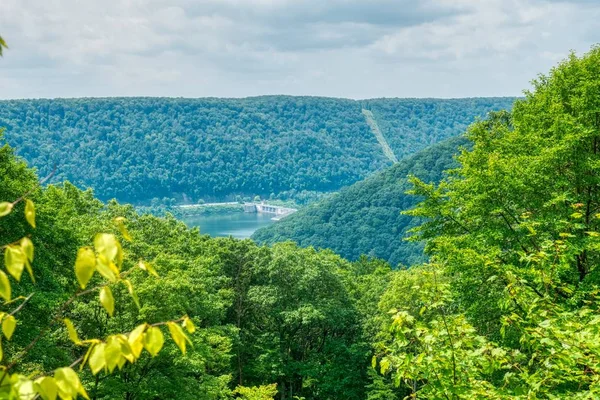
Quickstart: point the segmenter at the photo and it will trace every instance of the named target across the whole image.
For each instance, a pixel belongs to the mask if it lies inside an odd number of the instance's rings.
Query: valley
[[[533,81],[522,97],[408,98],[355,99],[277,95],[250,97],[96,97],[0,100],[0,394],[0,399],[19,400],[405,400],[600,399],[600,45],[583,54],[573,52]],[[566,39],[552,15],[568,18],[574,6],[561,2],[482,8],[483,1],[452,8],[433,3],[416,7],[337,2],[332,16],[326,3],[262,2],[184,2],[164,10],[159,2],[86,4],[86,14],[68,14],[81,4],[57,1],[41,11],[14,2],[0,7],[9,35],[22,24],[24,33],[11,46],[0,36],[0,63],[9,54],[17,60],[0,71],[1,89],[18,93],[41,83],[61,95],[64,84],[78,91],[155,94],[176,84],[206,96],[215,81],[224,94],[266,84],[287,88],[312,82],[297,93],[328,88],[353,93],[407,89],[420,75],[422,88],[446,95],[460,77],[461,95],[498,88],[533,59],[553,60],[559,53],[547,51],[543,41]],[[575,21],[584,32],[595,5],[586,1]],[[42,30],[44,22],[65,30],[68,46],[59,46],[57,30]],[[225,32],[238,40],[203,40],[208,32]],[[218,52],[218,69],[200,62],[212,51]],[[528,25],[544,19],[539,39]],[[304,39],[303,28],[317,34]]]

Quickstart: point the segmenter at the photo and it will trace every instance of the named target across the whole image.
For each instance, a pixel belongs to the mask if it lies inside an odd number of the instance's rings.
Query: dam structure
[[[256,213],[273,214],[274,216],[271,220],[279,220],[297,211],[297,209],[279,206],[267,204],[267,203],[262,202],[260,203],[244,203],[244,212],[249,213]]]

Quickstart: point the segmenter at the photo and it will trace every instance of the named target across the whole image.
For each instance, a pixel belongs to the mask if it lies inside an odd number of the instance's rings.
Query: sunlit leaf
[[[17,321],[15,317],[11,315],[6,316],[2,321],[2,331],[4,336],[9,340],[10,340],[14,332],[16,327]]]
[[[117,338],[113,337],[110,337],[107,342],[104,351],[104,357],[106,361],[106,365],[110,373],[112,373],[118,364],[121,357],[121,345]]]
[[[102,305],[111,317],[113,316],[114,310],[114,298],[111,290],[108,286],[104,286],[101,290],[99,296],[100,301]]]
[[[190,334],[193,334],[195,332],[196,328],[195,326],[189,317],[185,317],[182,324]]]
[[[102,233],[96,235],[94,241],[94,245],[97,252],[102,255],[108,260],[111,261],[115,260],[116,257],[119,250],[115,236],[111,234]]]
[[[18,393],[18,398],[24,400],[29,400],[35,398],[36,394],[33,381],[24,376],[19,376],[15,386],[16,386]]]
[[[90,248],[87,247],[78,249],[77,257],[75,263],[75,274],[81,288],[85,288],[87,284],[92,277],[96,269],[96,257],[94,251]]]
[[[115,217],[114,221],[118,229],[122,235],[124,239],[128,241],[132,241],[132,239],[125,225],[125,218],[123,217]]]
[[[35,218],[35,208],[34,204],[31,200],[27,199],[25,201],[25,217],[27,222],[34,228],[36,227]]]
[[[2,217],[8,215],[11,211],[13,207],[13,204],[8,202],[0,202],[0,217]]]
[[[68,334],[70,339],[73,343],[77,344],[81,343],[81,341],[78,336],[77,332],[73,324],[69,319],[65,318],[63,321],[65,324],[67,328]]]
[[[99,273],[105,278],[111,282],[116,282],[116,275],[113,268],[111,268],[112,262],[106,258],[103,254],[99,254],[96,261],[96,268]]]
[[[157,277],[159,276],[156,271],[151,264],[143,261],[140,261],[138,265],[140,269],[141,269]]]
[[[33,282],[35,282],[35,279],[31,265],[34,257],[34,248],[33,244],[29,238],[25,237],[21,239],[20,244],[22,250],[26,257],[25,266]]]
[[[132,352],[135,358],[138,358],[140,355],[144,345],[144,338],[143,334],[148,324],[142,324],[137,327],[129,334],[128,338],[128,342],[132,350]]]
[[[157,327],[149,327],[144,336],[144,346],[149,353],[153,356],[156,356],[163,346],[164,342],[164,337],[162,331]]]
[[[133,286],[130,280],[126,279],[122,281],[124,282],[124,283],[127,287],[129,293],[132,297],[134,302],[139,309],[140,307],[140,305],[138,297],[134,290]]]
[[[1,270],[0,271],[0,296],[6,301],[10,301],[11,299],[11,288],[10,283],[6,274]]]
[[[104,355],[104,351],[106,346],[103,342],[94,346],[92,351],[89,357],[88,365],[89,365],[92,372],[95,375],[103,369],[105,368],[106,364],[105,356]]]
[[[60,368],[55,371],[54,380],[55,378],[58,388],[58,392],[60,397],[64,399],[75,398],[78,394],[85,398],[89,400],[89,397],[86,392],[82,385],[78,376],[75,371],[68,367]]]
[[[28,260],[32,262],[34,259],[34,246],[30,239],[26,237],[23,237],[20,242],[20,245],[22,249]]]
[[[5,265],[8,272],[19,282],[23,271],[25,266],[26,256],[21,247],[19,246],[10,245],[5,248]]]
[[[173,322],[168,322],[167,325],[172,338],[175,343],[180,349],[184,355],[186,351],[186,342],[191,343],[189,339],[183,330],[181,326]]]
[[[56,400],[58,393],[58,387],[56,381],[51,377],[41,377],[34,382],[34,386],[35,390],[39,393],[43,400]]]

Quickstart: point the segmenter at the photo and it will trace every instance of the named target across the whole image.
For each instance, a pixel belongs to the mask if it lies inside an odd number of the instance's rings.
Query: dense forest
[[[189,335],[193,347],[182,357],[176,343],[166,342],[158,355],[143,354],[137,363],[110,369],[108,350],[104,354],[108,363],[93,374],[87,367],[79,374],[82,384],[92,399],[151,399],[162,398],[195,399],[264,399],[250,393],[273,393],[275,383],[285,400],[300,397],[315,399],[364,399],[369,381],[371,328],[362,323],[375,313],[378,295],[386,286],[391,270],[384,262],[363,260],[351,264],[333,253],[298,248],[291,244],[279,244],[271,248],[261,247],[249,240],[213,239],[187,227],[176,219],[137,214],[132,207],[112,202],[105,204],[94,198],[91,191],[82,191],[68,183],[39,189],[36,175],[13,155],[12,150],[6,145],[0,149],[0,198],[14,200],[26,193],[35,205],[35,230],[23,216],[25,206],[18,202],[9,214],[0,219],[0,233],[4,243],[18,243],[20,237],[30,237],[36,250],[32,270],[34,283],[24,276],[13,283],[14,301],[23,301],[20,295],[34,294],[17,314],[19,324],[11,341],[3,343],[4,360],[15,375],[33,376],[71,363],[86,353],[85,343],[69,341],[68,327],[58,321],[68,318],[80,340],[129,332],[142,323],[155,324],[187,314],[196,326],[195,332]],[[122,269],[135,288],[139,309],[121,280],[108,284],[114,299],[110,317],[102,298],[95,292],[77,290],[73,266],[80,262],[78,247],[97,245],[94,235],[99,232],[115,235],[122,242],[124,258]],[[157,271],[158,278],[149,278],[135,263],[142,258]],[[114,218],[125,218],[128,233],[120,233]],[[103,273],[89,280],[89,286],[103,285]],[[13,262],[8,255],[4,261],[7,271],[11,273]],[[2,310],[16,309],[17,305],[5,303]],[[0,281],[0,295],[4,296],[3,285]]]
[[[174,199],[178,202],[186,201],[234,199],[236,195],[287,198],[303,197],[308,192],[330,192],[351,184],[390,164],[361,111],[363,107],[370,109],[396,156],[403,157],[443,139],[460,134],[477,117],[484,117],[488,111],[510,108],[513,98],[485,98],[446,100],[408,99],[379,99],[364,101],[310,97],[269,96],[243,99],[188,99],[142,98],[21,100],[0,101],[0,126],[6,127],[6,140],[44,177],[56,168],[53,182],[68,180],[81,188],[92,187],[103,201],[113,198],[123,201],[148,204],[153,199]]]
[[[260,243],[271,244],[288,240],[294,241],[301,246],[311,246],[330,249],[350,260],[357,260],[362,254],[386,260],[393,266],[400,264],[411,265],[424,261],[422,243],[405,241],[409,230],[420,224],[420,220],[401,213],[412,208],[420,201],[418,197],[405,193],[411,186],[407,176],[415,176],[427,182],[439,182],[445,171],[455,166],[454,157],[459,151],[459,147],[469,144],[464,137],[456,137],[441,142],[402,160],[393,166],[352,185],[325,199],[310,205],[289,216],[277,223],[259,230],[251,238]]]

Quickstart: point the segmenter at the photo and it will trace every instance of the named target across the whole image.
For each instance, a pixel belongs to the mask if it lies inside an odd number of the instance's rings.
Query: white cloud
[[[600,4],[592,1],[490,0],[195,0],[115,0],[93,1],[63,0],[3,0],[0,12],[0,33],[11,46],[0,63],[0,98],[141,95],[182,96],[239,96],[284,93],[350,97],[411,96],[457,97],[479,95],[517,95],[537,73],[545,71],[571,50],[584,51],[593,44],[600,26]]]

